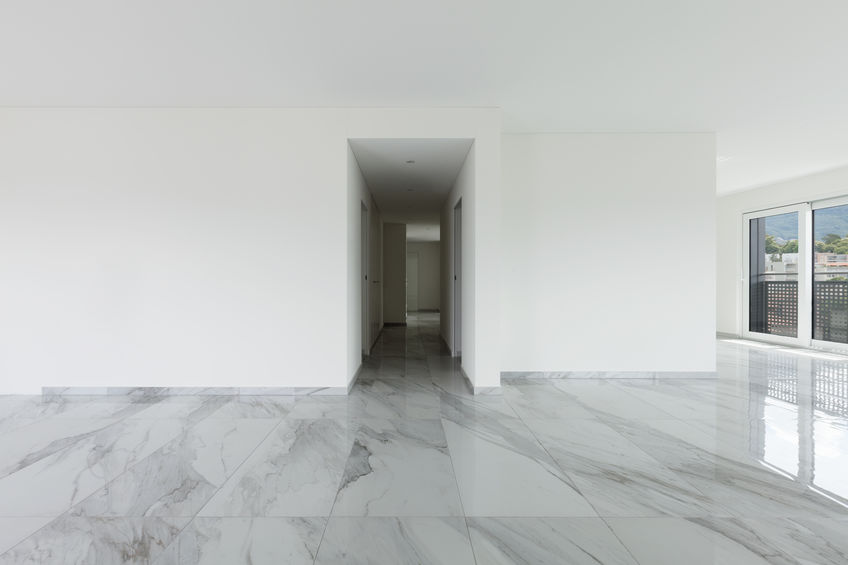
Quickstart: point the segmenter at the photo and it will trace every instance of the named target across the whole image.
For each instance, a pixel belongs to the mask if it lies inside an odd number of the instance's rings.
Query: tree
[[[824,243],[827,244],[834,244],[839,241],[843,239],[843,238],[838,235],[830,233],[824,236]]]
[[[798,240],[792,240],[785,243],[781,248],[781,253],[798,253]]]
[[[781,249],[779,245],[775,242],[775,237],[771,235],[765,235],[765,249],[766,253],[770,253],[772,254],[776,253],[780,253]]]

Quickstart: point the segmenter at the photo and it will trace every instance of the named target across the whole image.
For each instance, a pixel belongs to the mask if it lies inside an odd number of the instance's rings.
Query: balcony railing
[[[795,337],[797,331],[798,307],[798,281],[763,281],[751,286],[751,312],[752,330],[775,335]],[[814,339],[839,343],[848,343],[848,281],[813,281],[813,335]]]
[[[798,281],[761,281],[751,286],[750,305],[751,330],[767,334],[792,337],[797,337],[798,289]]]
[[[814,339],[822,340],[840,343],[848,343],[848,281],[815,281],[813,285],[814,293],[814,320],[813,335]]]

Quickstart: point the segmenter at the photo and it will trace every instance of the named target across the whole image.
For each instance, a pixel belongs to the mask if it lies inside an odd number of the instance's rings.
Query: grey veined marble
[[[473,565],[475,562],[465,521],[460,518],[348,518],[334,517],[329,520],[315,563],[319,565],[360,565],[381,563],[401,565]]]
[[[848,358],[719,339],[716,378],[645,374],[640,378],[544,378],[527,374],[505,381],[501,395],[474,395],[438,335],[438,314],[417,314],[406,327],[385,328],[350,395],[276,389],[154,390],[53,391],[49,396],[0,396],[0,564],[332,564],[510,564],[714,565],[719,564],[846,565],[848,553]]]
[[[326,518],[235,517],[225,518],[211,518],[197,517],[189,524],[158,558],[155,563],[159,565],[277,565],[283,563],[290,565],[312,565],[326,525]]]
[[[200,516],[328,516],[331,510],[353,442],[351,430],[346,424],[336,420],[325,419],[321,420],[282,420],[270,434],[252,453],[200,511]]]
[[[354,443],[343,474],[333,509],[334,516],[459,516],[463,514],[455,477],[443,429],[440,420],[363,420],[355,425]]]
[[[636,565],[636,561],[604,522],[596,518],[468,518],[468,525],[474,550],[478,563],[501,565],[549,563],[567,563],[577,565],[593,565],[600,563],[611,565]]]
[[[189,519],[165,518],[85,518],[63,517],[54,521],[0,557],[0,564],[64,565],[143,564],[151,563],[172,543]]]

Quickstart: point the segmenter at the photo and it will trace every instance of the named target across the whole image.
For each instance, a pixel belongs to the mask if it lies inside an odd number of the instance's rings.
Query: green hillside
[[[823,241],[826,234],[833,234],[843,237],[848,236],[848,205],[815,210],[813,230],[815,241]],[[787,241],[798,239],[797,215],[793,213],[769,216],[766,220],[766,233],[780,239]]]
[[[826,234],[834,234],[844,238],[848,235],[848,206],[840,206],[836,207],[816,210],[814,214],[814,224],[813,228],[815,241],[823,241]]]

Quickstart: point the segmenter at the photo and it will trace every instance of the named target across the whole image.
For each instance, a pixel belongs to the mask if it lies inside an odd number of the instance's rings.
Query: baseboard
[[[298,396],[347,395],[350,387],[42,387],[42,397],[52,398],[80,396],[127,396],[137,398],[150,398],[174,396]]]
[[[717,379],[717,372],[655,372],[633,371],[575,371],[553,372],[536,372],[532,371],[522,372],[501,372],[501,380],[508,381],[542,379],[650,379],[654,380],[675,379]]]

